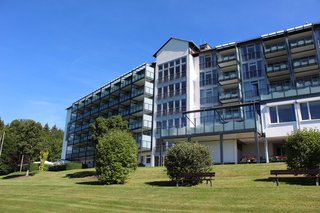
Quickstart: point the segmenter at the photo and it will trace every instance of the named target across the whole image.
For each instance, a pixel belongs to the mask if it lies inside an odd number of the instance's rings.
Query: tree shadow
[[[151,182],[146,182],[145,184],[153,186],[164,187],[172,187],[174,186],[175,188],[176,184],[174,181],[153,181]]]
[[[78,182],[75,184],[84,185],[97,185],[101,186],[106,185],[104,183],[97,180],[96,181],[92,181]]]
[[[20,178],[29,177],[24,173],[19,174],[21,173],[17,174],[13,174],[2,177],[2,179],[9,179]],[[36,174],[34,173],[29,173],[29,176],[33,176]]]
[[[65,178],[79,178],[92,177],[96,177],[96,172],[94,171],[80,171],[82,172],[77,172],[69,174],[67,174],[66,173]]]
[[[281,185],[281,183],[285,183],[290,185],[294,185],[311,186],[315,186],[315,180],[314,178],[298,177],[290,177],[286,178],[282,177],[279,180],[279,185]],[[261,179],[256,179],[253,181],[262,182],[266,182],[275,183],[273,179],[274,178],[265,178]]]

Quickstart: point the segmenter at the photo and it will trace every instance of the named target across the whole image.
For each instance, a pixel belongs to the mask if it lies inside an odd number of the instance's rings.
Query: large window
[[[256,62],[243,64],[242,69],[243,74],[244,78],[245,79],[249,79],[259,77],[263,76],[262,75],[262,61],[258,61]]]
[[[293,104],[288,104],[290,105],[283,105],[272,107],[270,107],[270,117],[271,123],[280,123],[296,121],[294,106]]]
[[[302,120],[307,120],[320,119],[320,101],[315,101],[313,102],[301,103],[300,106]]]
[[[241,52],[242,60],[245,61],[253,59],[256,59],[261,57],[261,49],[260,44],[252,44],[242,47],[241,48]]]

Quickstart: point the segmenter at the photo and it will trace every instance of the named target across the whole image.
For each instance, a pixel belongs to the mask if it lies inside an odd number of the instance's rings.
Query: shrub
[[[62,164],[60,165],[54,165],[49,167],[49,171],[62,171],[66,170],[66,164]]]
[[[287,165],[289,169],[309,169],[320,168],[320,131],[311,129],[309,130],[299,130],[294,134],[289,136],[287,141],[285,144],[287,151]]]
[[[137,167],[137,147],[135,142],[131,134],[127,131],[120,130],[110,130],[107,134],[102,137],[101,136],[98,140],[96,162],[96,170],[99,180],[106,184],[123,184],[127,180],[129,173]]]
[[[66,165],[66,170],[81,169],[82,169],[82,163],[78,163],[68,162],[64,165]]]
[[[207,172],[211,170],[212,160],[209,151],[207,148],[197,143],[188,143],[184,142],[184,143],[177,144],[169,150],[168,154],[165,160],[165,166],[167,170],[167,173],[171,180],[176,180],[182,174],[190,173]],[[195,178],[194,180],[191,180],[190,184],[198,184],[199,180]]]

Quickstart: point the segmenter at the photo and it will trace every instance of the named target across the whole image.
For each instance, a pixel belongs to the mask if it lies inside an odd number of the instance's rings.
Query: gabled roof
[[[193,42],[177,38],[171,37],[154,53],[153,57],[156,57],[157,53],[172,40],[176,40],[184,42],[188,42],[190,48],[194,49],[195,51],[199,51],[199,49]]]

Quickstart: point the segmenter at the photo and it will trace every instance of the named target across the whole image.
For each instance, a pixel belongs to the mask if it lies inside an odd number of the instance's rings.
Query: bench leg
[[[279,182],[278,178],[274,178],[273,181],[277,186],[279,186]]]
[[[319,186],[319,177],[316,177],[316,186]]]

